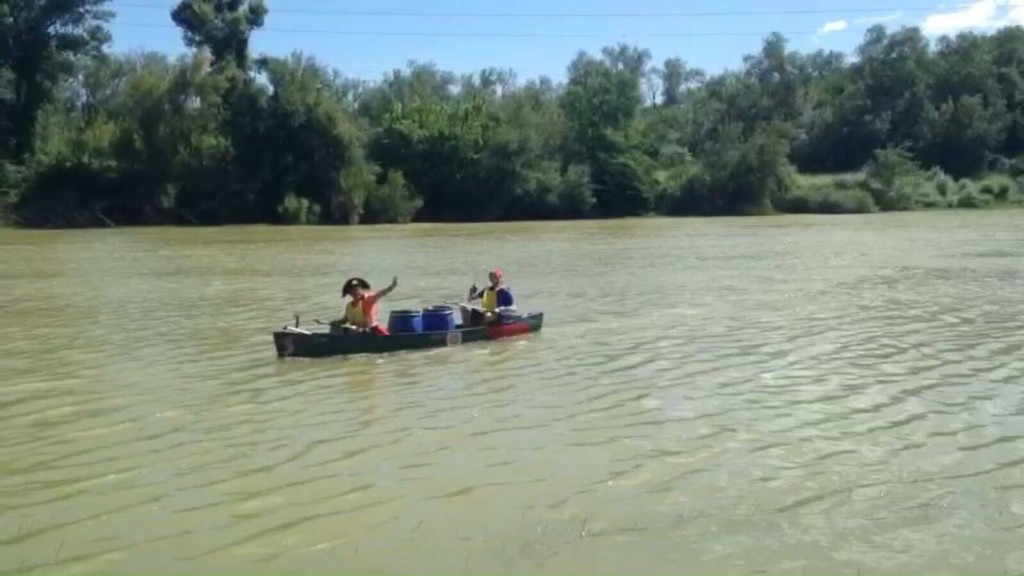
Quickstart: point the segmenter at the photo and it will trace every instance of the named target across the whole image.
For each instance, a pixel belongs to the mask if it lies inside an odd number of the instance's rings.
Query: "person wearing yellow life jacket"
[[[503,311],[515,311],[514,298],[510,289],[503,282],[503,272],[499,267],[489,272],[490,285],[480,290],[476,285],[471,287],[468,297],[469,302],[481,299],[481,308],[463,306],[463,315],[464,323],[470,326],[478,326],[497,319]]]
[[[391,285],[377,292],[372,292],[370,284],[362,278],[354,277],[346,281],[342,290],[342,296],[351,298],[350,302],[346,305],[344,315],[340,322],[348,325],[380,335],[388,335],[389,331],[378,323],[377,305],[380,299],[391,293],[397,286],[397,276],[393,280]]]

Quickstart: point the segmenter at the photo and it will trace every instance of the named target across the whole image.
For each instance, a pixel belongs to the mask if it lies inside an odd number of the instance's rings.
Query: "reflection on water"
[[[0,231],[0,515],[0,571],[128,571],[662,573],[689,571],[926,571],[1019,572],[1024,570],[1024,359],[1024,235],[1015,212],[988,212],[844,217],[677,220],[413,227],[165,229],[53,232]],[[547,312],[544,332],[522,339],[390,356],[278,361],[268,334],[300,311],[306,323],[340,314],[339,283],[353,273],[384,284],[396,273],[401,283],[386,305],[397,309],[458,298],[494,264],[504,267],[522,308]]]

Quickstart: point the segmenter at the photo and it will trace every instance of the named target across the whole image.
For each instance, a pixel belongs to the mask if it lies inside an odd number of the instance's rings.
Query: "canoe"
[[[505,317],[498,323],[480,327],[460,328],[450,331],[384,335],[364,333],[312,332],[288,326],[273,333],[274,344],[279,358],[291,357],[316,358],[343,355],[374,354],[455,346],[469,343],[502,339],[536,332],[542,329],[544,313],[531,313],[509,317]]]

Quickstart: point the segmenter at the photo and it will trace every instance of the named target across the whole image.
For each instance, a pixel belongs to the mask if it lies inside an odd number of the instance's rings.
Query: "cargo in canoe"
[[[519,316],[504,317],[500,322],[479,327],[459,328],[451,331],[392,334],[387,336],[363,332],[352,333],[336,332],[311,332],[288,326],[272,333],[278,357],[292,357],[315,358],[343,355],[372,354],[446,347],[475,342],[496,340],[540,331],[543,323],[543,313],[531,313]]]

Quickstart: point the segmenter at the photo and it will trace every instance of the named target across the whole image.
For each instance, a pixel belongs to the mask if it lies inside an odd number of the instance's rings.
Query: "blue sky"
[[[988,29],[1001,24],[1024,22],[1024,0],[979,0],[950,4],[911,0],[504,0],[268,0],[269,14],[265,28],[253,37],[253,52],[284,55],[297,50],[311,54],[348,75],[373,80],[395,67],[403,67],[408,60],[432,61],[445,69],[468,73],[491,65],[515,69],[520,78],[547,75],[558,81],[564,79],[566,66],[580,49],[595,53],[603,46],[622,41],[650,49],[657,63],[673,55],[710,71],[739,66],[743,55],[757,51],[764,36],[776,30],[790,38],[792,48],[803,51],[824,48],[852,52],[867,27],[879,22],[891,27],[922,24],[932,35],[964,29]],[[171,23],[169,13],[176,0],[110,0],[117,17],[112,26],[115,50],[149,49],[174,54],[184,51],[179,31]]]

